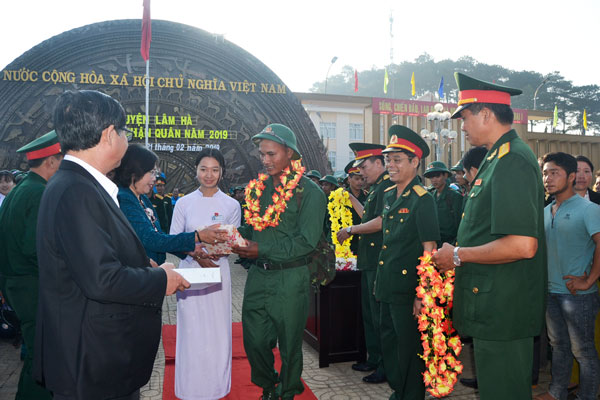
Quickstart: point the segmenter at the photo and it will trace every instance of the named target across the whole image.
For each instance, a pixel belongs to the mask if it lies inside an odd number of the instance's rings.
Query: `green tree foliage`
[[[534,94],[536,89],[545,78],[549,78],[537,93],[536,109],[553,112],[555,105],[558,107],[559,119],[557,131],[567,133],[582,133],[583,109],[587,114],[588,130],[600,134],[600,85],[575,86],[556,71],[544,76],[536,71],[514,71],[501,66],[481,63],[470,57],[464,56],[455,61],[447,59],[437,62],[426,52],[411,62],[407,61],[388,66],[389,81],[387,94],[383,93],[384,68],[373,67],[369,70],[358,71],[359,91],[354,93],[354,69],[350,66],[344,66],[339,74],[330,76],[327,81],[327,93],[334,94],[405,99],[411,99],[411,74],[415,73],[416,98],[432,93],[437,100],[437,93],[441,77],[444,77],[445,102],[457,102],[458,93],[454,75],[456,71],[465,73],[474,77],[499,84],[522,89],[524,94],[513,98],[512,107],[532,110],[534,106]],[[314,82],[310,92],[325,93],[325,81]],[[552,120],[546,123],[546,129],[550,133]]]

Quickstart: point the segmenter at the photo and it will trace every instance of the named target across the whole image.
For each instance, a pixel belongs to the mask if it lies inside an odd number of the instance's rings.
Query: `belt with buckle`
[[[293,261],[289,262],[279,263],[267,261],[265,262],[257,261],[256,265],[260,268],[267,270],[282,270],[287,269],[294,268],[306,265],[309,263],[309,259],[305,257],[298,260]]]

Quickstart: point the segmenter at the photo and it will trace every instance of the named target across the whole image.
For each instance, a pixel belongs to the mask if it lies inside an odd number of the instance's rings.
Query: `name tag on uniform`
[[[400,214],[409,213],[409,209],[407,208],[401,208],[399,211]]]
[[[482,179],[478,179],[474,182],[474,186],[480,186],[482,183]]]
[[[385,207],[386,210],[389,210],[390,208],[389,204],[388,206],[387,204]]]
[[[219,213],[215,212],[215,213],[212,217],[212,222],[215,223],[221,223],[225,222],[225,219],[223,215],[219,215]]]

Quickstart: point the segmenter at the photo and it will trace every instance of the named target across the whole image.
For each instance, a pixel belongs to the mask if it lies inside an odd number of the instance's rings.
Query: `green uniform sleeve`
[[[243,224],[245,225],[241,225],[237,228],[242,237],[249,240],[252,240],[252,235],[253,229],[251,225]],[[242,222],[244,221],[244,217],[242,213]]]
[[[456,192],[455,193],[454,197],[453,195],[453,200],[452,204],[454,212],[456,230],[457,230],[459,225],[462,218],[463,206],[463,197],[460,193]],[[456,231],[455,234],[456,236]]]
[[[430,193],[427,193],[419,198],[419,206],[417,209],[416,220],[419,237],[420,242],[436,241],[440,240],[439,223],[438,225],[437,209],[434,198]]]
[[[277,235],[277,240],[263,241],[259,242],[259,258],[272,260],[276,261],[281,260],[293,260],[308,255],[315,249],[319,239],[323,232],[323,227],[327,201],[323,192],[315,187],[305,184],[300,207],[296,220],[296,226],[289,232],[281,232],[282,234]],[[296,201],[293,196],[289,201],[290,203]],[[286,218],[283,214],[281,218]]]
[[[508,153],[496,164],[492,182],[491,199],[491,234],[500,236],[507,235],[517,235],[533,237],[539,237],[539,228],[538,223],[539,209],[544,204],[538,204],[538,186],[540,182],[537,175],[540,173],[536,165],[532,165],[520,155],[515,153]]]
[[[28,197],[24,212],[22,246],[22,254],[29,266],[35,266],[37,270],[38,261],[37,258],[36,242],[37,224],[39,208],[43,191],[43,189],[41,190],[32,191]]]

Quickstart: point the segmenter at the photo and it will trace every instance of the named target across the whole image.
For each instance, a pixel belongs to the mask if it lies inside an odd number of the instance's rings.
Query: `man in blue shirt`
[[[600,385],[600,364],[594,343],[594,331],[595,321],[600,305],[596,282],[600,275],[600,207],[576,194],[574,186],[577,170],[577,161],[573,156],[560,152],[547,154],[543,159],[543,178],[546,191],[555,198],[544,210],[544,221],[547,244],[548,264],[548,295],[546,317],[548,334],[552,348],[552,379],[548,392],[535,398],[541,400],[563,399],[567,397],[567,392],[574,355],[580,366],[580,384],[578,399],[596,399],[596,394]]]

